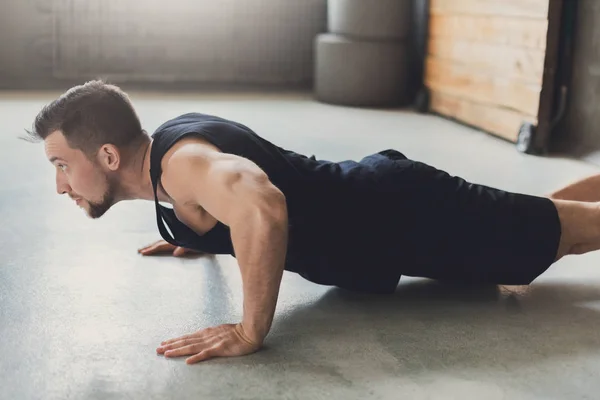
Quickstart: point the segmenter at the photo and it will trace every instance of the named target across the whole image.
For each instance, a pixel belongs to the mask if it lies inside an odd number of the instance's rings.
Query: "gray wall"
[[[48,82],[52,77],[52,68],[53,64],[52,51],[53,47],[52,40],[53,24],[52,1],[35,0],[0,0],[0,87],[21,87],[29,85],[34,86]]]
[[[170,0],[166,3],[161,0],[92,0],[88,1],[66,0],[0,0],[0,87],[42,87],[101,76],[115,82],[180,82],[285,85],[306,85],[311,82],[313,71],[313,42],[315,35],[326,29],[326,0],[220,0],[216,1]]]
[[[170,0],[166,3],[162,0],[0,0],[0,88],[23,89],[63,88],[90,78],[101,77],[120,84],[151,83],[175,88],[240,85],[311,87],[313,77],[314,37],[327,29],[327,0]],[[427,0],[397,0],[415,3],[412,61],[413,91],[418,90],[421,74],[422,41],[419,36],[425,29]]]

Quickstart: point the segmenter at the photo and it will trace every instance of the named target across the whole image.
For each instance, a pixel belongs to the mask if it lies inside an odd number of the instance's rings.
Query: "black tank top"
[[[366,215],[360,211],[366,206],[372,206],[382,188],[376,184],[392,157],[405,159],[400,153],[389,150],[372,155],[368,162],[359,163],[354,161],[333,162],[306,156],[280,147],[264,139],[242,124],[214,116],[190,112],[166,122],[155,131],[151,150],[150,173],[155,194],[156,212],[158,228],[163,239],[172,244],[210,253],[235,255],[228,226],[220,222],[203,235],[199,235],[177,219],[173,209],[160,204],[156,195],[161,173],[161,161],[165,153],[179,140],[190,135],[201,137],[217,147],[223,152],[245,157],[258,165],[268,176],[271,182],[283,192],[287,202],[289,226],[289,238],[285,269],[294,272],[315,283],[338,286],[363,291],[388,292],[396,288],[400,272],[365,264],[369,260],[377,262],[372,253],[382,250],[386,237],[381,235],[377,218],[380,214]]]

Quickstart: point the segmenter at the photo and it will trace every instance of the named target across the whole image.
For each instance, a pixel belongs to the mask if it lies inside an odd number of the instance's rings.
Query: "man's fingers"
[[[198,333],[194,333],[196,334],[192,334],[180,337],[180,338],[171,339],[161,342],[161,345],[162,347],[182,341],[195,338],[197,337]]]
[[[202,337],[200,338],[191,338],[185,339],[168,344],[162,345],[157,348],[157,353],[162,354],[167,351],[177,349],[186,346],[194,344],[202,344],[206,346],[212,344],[211,338],[206,338]]]
[[[182,247],[176,247],[174,251],[173,250],[173,254],[175,257],[179,257],[182,256],[186,254],[186,249]]]
[[[164,242],[165,241],[159,240],[155,242],[154,242],[139,249],[141,252],[141,250],[145,250],[153,248],[158,245]]]
[[[209,330],[204,330],[196,332],[186,335],[176,338],[171,339],[161,342],[161,346],[169,345],[170,344],[188,339],[196,339],[204,337],[208,332],[207,331]]]
[[[226,324],[215,327],[204,329],[194,333],[162,342],[161,346],[157,350],[158,354],[163,354],[167,357],[191,356],[185,360],[187,364],[191,364],[217,357],[243,356],[257,351],[260,346],[254,344],[245,339],[236,329],[236,325],[230,324]]]
[[[166,242],[160,242],[151,247],[151,249],[150,250],[155,253],[172,251],[171,250],[175,247],[174,246]]]
[[[197,335],[193,334],[192,335],[188,335],[180,338],[172,339],[165,341],[161,342],[161,347],[164,347],[177,344],[177,343],[192,340],[198,340],[199,338]]]
[[[173,255],[177,257],[181,257],[187,255],[199,255],[206,254],[201,251],[183,247],[176,247],[173,253]]]
[[[171,252],[173,256],[177,257],[181,257],[190,254],[203,254],[202,252],[178,246],[173,245],[168,242],[164,240],[160,240],[142,248],[138,249],[138,253],[145,255],[150,255],[162,253],[167,253]]]
[[[154,243],[139,250],[138,252],[142,254],[143,255],[150,255],[162,252],[166,252],[171,251],[176,247],[165,241],[159,241]]]
[[[159,346],[156,350],[158,354],[163,354],[167,351],[182,347],[186,345],[194,344],[197,342],[193,339],[186,339],[184,340],[183,340],[164,345]]]
[[[204,361],[219,355],[219,350],[216,346],[212,348],[206,349],[186,359],[186,364],[193,364],[199,362]]]
[[[202,343],[196,343],[180,347],[170,350],[164,352],[164,357],[176,357],[194,354],[198,353],[202,351],[206,348],[206,345]]]

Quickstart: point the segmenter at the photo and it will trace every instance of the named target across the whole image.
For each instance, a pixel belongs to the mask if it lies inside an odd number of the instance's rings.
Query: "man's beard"
[[[101,202],[93,202],[86,200],[88,204],[88,208],[87,212],[90,218],[96,219],[102,216],[114,205],[116,196],[116,184],[111,179],[107,179],[107,189],[102,198]]]

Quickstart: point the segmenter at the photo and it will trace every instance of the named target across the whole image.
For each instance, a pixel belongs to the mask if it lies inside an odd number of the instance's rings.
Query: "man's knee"
[[[552,192],[544,196],[552,200],[567,200],[564,196],[561,190],[553,192]]]

